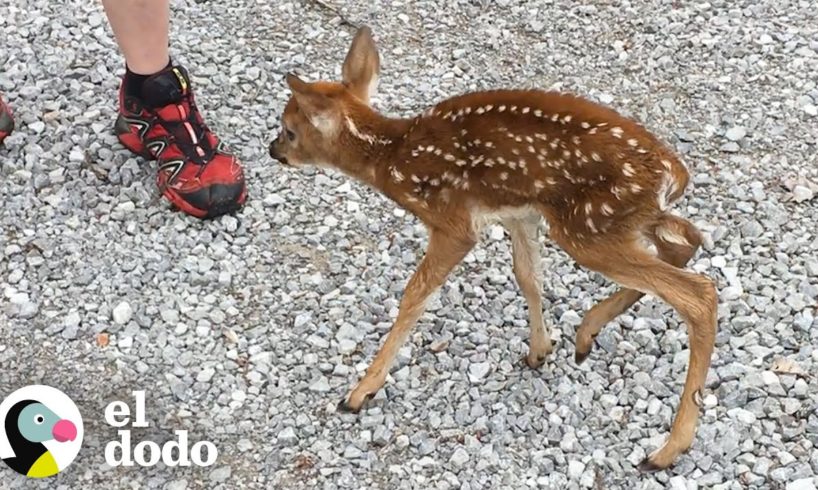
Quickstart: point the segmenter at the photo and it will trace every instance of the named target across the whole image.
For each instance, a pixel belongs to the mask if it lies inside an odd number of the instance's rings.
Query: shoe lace
[[[209,129],[201,119],[200,115],[191,95],[187,95],[181,100],[158,109],[154,114],[155,122],[161,125],[168,134],[168,142],[172,145],[176,145],[186,158],[201,166],[196,174],[201,174],[206,166],[212,159],[215,152],[208,137]]]

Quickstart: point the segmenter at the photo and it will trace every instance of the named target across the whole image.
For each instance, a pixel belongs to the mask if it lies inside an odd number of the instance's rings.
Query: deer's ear
[[[286,82],[290,88],[294,93],[299,93],[308,92],[312,90],[310,84],[302,80],[296,75],[293,73],[287,73],[285,78]]]
[[[286,78],[287,83],[291,90],[299,108],[305,115],[312,125],[325,136],[333,136],[337,134],[340,128],[340,112],[335,101],[330,97],[320,91],[315,89],[314,85],[303,81],[294,74],[288,74]]]
[[[380,57],[369,27],[365,26],[359,29],[354,38],[342,68],[342,80],[345,86],[359,99],[368,104],[371,96],[376,92],[380,69]]]

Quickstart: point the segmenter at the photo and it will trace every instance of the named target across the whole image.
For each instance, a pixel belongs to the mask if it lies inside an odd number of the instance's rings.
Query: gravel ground
[[[204,223],[171,211],[154,189],[155,165],[130,156],[112,135],[117,85],[123,67],[100,7],[91,1],[0,0],[0,89],[16,110],[18,129],[0,150],[0,366],[0,394],[36,381],[60,388],[76,401],[85,417],[86,442],[78,460],[56,480],[63,488],[502,489],[814,489],[818,482],[818,319],[818,84],[818,10],[812,1],[599,1],[583,6],[569,0],[210,1],[174,2],[173,54],[190,68],[207,121],[238,151],[247,168],[251,200],[238,215]],[[698,435],[693,448],[669,471],[643,476],[633,467],[666,435],[682,384],[688,354],[685,328],[667,306],[648,298],[604,330],[590,359],[579,368],[574,362],[573,334],[584,311],[614,289],[610,283],[577,267],[564,253],[544,242],[546,312],[558,338],[556,351],[540,372],[520,367],[528,338],[526,306],[513,280],[508,239],[494,229],[450,280],[412,335],[383,391],[360,416],[335,413],[335,405],[370,362],[397,311],[399,294],[424,249],[426,234],[418,222],[363,186],[322,171],[296,173],[275,165],[265,152],[287,94],[282,74],[298,67],[308,78],[337,75],[355,23],[372,25],[383,54],[383,77],[376,105],[394,115],[408,115],[445,96],[473,89],[507,86],[553,87],[582,93],[640,119],[685,156],[695,184],[677,208],[706,232],[706,245],[690,266],[717,279],[721,296],[720,327]],[[217,465],[202,469],[112,469],[104,464],[103,447],[116,433],[101,417],[107,402],[128,398],[131,389],[147,389],[150,429],[134,431],[134,437],[168,441],[174,429],[189,429],[191,440],[210,439],[222,450]],[[34,484],[0,469],[0,487],[22,488]],[[110,345],[99,346],[99,333],[110,334]]]

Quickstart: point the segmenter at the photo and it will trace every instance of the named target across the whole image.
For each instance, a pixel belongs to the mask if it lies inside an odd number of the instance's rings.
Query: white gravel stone
[[[568,462],[568,473],[569,477],[573,480],[578,480],[582,475],[585,469],[585,464],[579,461],[573,460]]]
[[[451,464],[455,467],[460,468],[464,466],[470,459],[468,452],[463,448],[457,448],[452,455],[450,459]]]
[[[799,479],[786,484],[786,490],[816,490],[816,479],[817,478],[813,477]]]
[[[814,193],[811,189],[805,186],[798,185],[793,188],[793,199],[799,203],[813,199]]]
[[[322,376],[310,385],[310,390],[321,393],[325,393],[330,391],[330,386],[327,378]]]
[[[491,369],[491,365],[486,362],[481,363],[475,363],[469,366],[469,380],[473,383],[479,383],[483,382],[485,378],[489,373]]]
[[[734,126],[729,129],[725,132],[725,136],[728,140],[733,141],[740,141],[746,136],[747,132],[745,128],[740,126]]]
[[[112,313],[114,322],[120,325],[124,325],[128,323],[132,318],[133,312],[132,308],[128,302],[122,301],[115,306]]]

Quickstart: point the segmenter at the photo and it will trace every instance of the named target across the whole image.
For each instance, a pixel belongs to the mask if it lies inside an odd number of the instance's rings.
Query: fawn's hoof
[[[359,413],[361,408],[362,407],[355,408],[351,406],[348,402],[347,398],[343,398],[337,405],[337,411],[343,413]]]
[[[368,393],[357,407],[353,405],[350,401],[351,397],[346,397],[341,400],[337,405],[337,411],[344,413],[359,413],[369,400],[370,400],[375,396],[374,392],[369,394]]]
[[[590,349],[586,352],[575,351],[575,361],[578,365],[583,363],[588,357],[590,355],[591,349]]]
[[[664,468],[652,462],[649,457],[648,457],[638,464],[637,468],[640,472],[645,473],[651,473],[663,470]]]
[[[527,366],[532,369],[538,369],[544,365],[548,354],[544,354],[533,356],[530,354],[522,358],[522,360]]]

